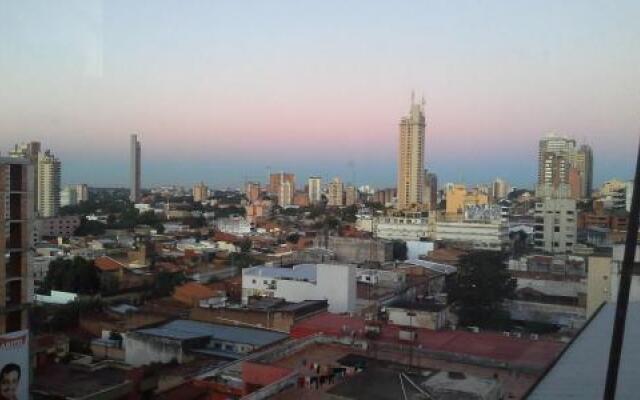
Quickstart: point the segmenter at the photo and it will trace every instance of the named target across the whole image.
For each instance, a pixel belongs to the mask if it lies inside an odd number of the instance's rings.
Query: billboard
[[[0,335],[0,400],[29,400],[29,343],[28,345],[29,333],[28,329],[23,331],[13,332],[8,334]]]

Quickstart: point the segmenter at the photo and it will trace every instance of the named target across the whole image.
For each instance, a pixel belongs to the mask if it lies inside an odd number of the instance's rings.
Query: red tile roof
[[[110,257],[106,256],[101,256],[96,259],[94,263],[95,266],[102,271],[107,272],[113,272],[118,271],[125,267],[124,264]]]

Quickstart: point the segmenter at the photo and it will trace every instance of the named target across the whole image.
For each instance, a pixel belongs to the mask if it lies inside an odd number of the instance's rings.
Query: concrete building
[[[291,173],[280,172],[275,174],[270,174],[270,180],[268,192],[278,197],[278,205],[282,207],[292,204],[293,198],[293,194],[295,190],[295,175]]]
[[[141,195],[141,145],[135,133],[130,136],[130,200],[133,204],[139,202]]]
[[[74,235],[75,230],[81,225],[81,217],[77,215],[73,215],[71,216],[62,216],[46,218],[36,218],[34,226],[34,237],[39,241],[45,238],[57,238],[59,237],[68,238]]]
[[[432,211],[437,209],[438,197],[438,187],[437,176],[435,173],[429,172],[425,169],[425,175],[424,192],[423,199],[426,209]]]
[[[462,244],[471,248],[477,249],[494,250],[503,250],[509,245],[508,225],[501,220],[477,221],[469,220],[467,221],[453,222],[439,221],[436,223],[435,236],[436,240]]]
[[[247,304],[250,297],[255,296],[277,297],[293,302],[299,302],[307,300],[327,300],[329,312],[335,313],[354,312],[356,305],[356,277],[354,265],[331,264],[300,264],[290,268],[284,268],[261,266],[242,269],[242,304]]]
[[[28,327],[28,321],[27,308],[32,298],[31,257],[30,249],[32,245],[33,209],[33,166],[29,159],[9,158],[0,158],[0,256],[0,312],[0,334],[18,331]]]
[[[354,186],[347,186],[344,191],[345,193],[345,200],[344,204],[345,206],[349,206],[354,205],[358,203],[358,191],[356,187]]]
[[[60,207],[74,206],[78,204],[77,196],[77,192],[75,186],[67,186],[61,191],[60,196]]]
[[[308,178],[308,192],[309,200],[310,204],[314,205],[320,203],[322,199],[322,178],[318,176],[313,176]]]
[[[38,154],[38,162],[37,166],[38,172],[38,186],[37,191],[38,195],[37,202],[37,208],[39,216],[44,217],[50,217],[55,216],[59,213],[60,203],[61,175],[61,162],[49,151]]]
[[[589,145],[584,144],[581,145],[576,154],[575,165],[579,172],[581,177],[580,186],[580,198],[591,198],[593,190],[593,151]]]
[[[424,180],[425,130],[426,126],[424,108],[424,98],[420,104],[417,104],[412,93],[411,105],[409,114],[401,119],[399,127],[398,174],[397,184],[398,196],[398,201],[397,208],[400,210],[405,210],[413,208],[421,208],[423,204]]]
[[[395,325],[404,326],[412,328],[422,328],[434,330],[443,329],[446,325],[448,317],[448,307],[444,304],[429,302],[413,302],[399,301],[385,307],[387,314],[389,323]]]
[[[470,190],[467,189],[466,185],[462,184],[453,184],[448,186],[445,193],[446,205],[446,214],[451,215],[463,213],[467,207],[488,205],[489,201],[489,196],[483,188],[477,187]]]
[[[36,141],[26,143],[16,144],[13,150],[9,151],[9,156],[12,158],[20,158],[29,160],[33,166],[33,186],[32,190],[33,194],[33,203],[34,211],[37,212],[38,202],[38,155],[41,151],[41,142]]]
[[[535,208],[534,243],[535,250],[551,253],[558,253],[573,252],[573,248],[577,241],[577,223],[576,200],[568,198],[561,198],[547,197],[536,203]]]
[[[496,178],[492,185],[492,197],[494,201],[500,200],[506,198],[510,190],[508,183],[504,180],[500,178]]]
[[[332,252],[337,262],[360,264],[364,262],[374,262],[383,263],[393,260],[393,246],[391,242],[385,240],[367,239],[347,237],[333,236],[324,237],[319,236],[314,239],[314,247],[320,248],[324,248]]]
[[[209,191],[207,186],[202,182],[195,184],[192,191],[193,199],[194,202],[202,202],[207,200]]]
[[[590,198],[592,193],[593,179],[593,152],[589,145],[584,144],[577,148],[575,139],[557,136],[552,134],[540,140],[539,144],[538,161],[538,187],[542,187],[547,186],[555,189],[560,185],[568,185],[571,189],[572,197],[576,199]]]
[[[86,184],[76,184],[75,187],[76,195],[76,199],[78,203],[81,203],[89,200],[89,194],[88,185]]]
[[[344,205],[344,186],[342,182],[339,177],[335,177],[328,185],[327,196],[328,203],[326,204],[331,207],[340,207]]]
[[[373,227],[375,237],[383,239],[412,241],[413,240],[419,240],[432,237],[435,226],[430,225],[429,218],[421,213],[403,213],[392,215],[373,217]]]
[[[245,194],[249,202],[252,203],[256,201],[260,198],[261,192],[261,187],[259,182],[247,182],[245,185]]]
[[[159,326],[132,331],[124,334],[125,362],[130,365],[137,366],[155,363],[168,363],[174,361],[180,364],[186,363],[198,357],[206,356],[227,359],[237,359],[266,346],[272,345],[286,339],[288,335],[284,333],[259,329],[187,320],[175,320]]]

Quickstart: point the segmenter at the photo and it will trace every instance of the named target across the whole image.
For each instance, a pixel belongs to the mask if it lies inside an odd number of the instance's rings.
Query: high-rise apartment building
[[[295,175],[291,173],[279,172],[281,173],[272,174],[270,175],[269,190],[270,193],[278,197],[278,205],[282,207],[286,205],[291,205],[293,202],[293,194],[295,191]],[[285,188],[281,187],[286,184],[287,187]]]
[[[75,186],[67,186],[61,191],[60,198],[60,206],[63,207],[69,206],[73,206],[78,204],[78,200],[77,193]]]
[[[345,194],[345,198],[344,205],[349,206],[357,204],[358,200],[358,191],[356,187],[354,186],[346,186],[344,190]]]
[[[8,333],[27,329],[28,323],[27,306],[32,296],[32,291],[30,267],[30,253],[33,224],[33,190],[35,186],[33,182],[33,165],[29,159],[10,158],[0,158],[0,256],[0,285],[0,334]]]
[[[37,200],[37,209],[39,217],[52,217],[57,215],[59,211],[60,205],[61,173],[61,162],[55,157],[51,151],[47,150],[38,154],[37,171],[38,169]]]
[[[534,241],[534,247],[539,251],[543,251],[549,253],[561,253],[572,252],[577,239],[577,219],[576,200],[568,197],[557,197],[554,192],[551,196],[546,196],[536,203],[535,210]]]
[[[437,202],[438,188],[437,175],[434,173],[428,172],[428,170],[425,170],[425,175],[424,192],[423,199],[425,206],[427,210],[437,210]]]
[[[538,191],[545,191],[544,186],[556,189],[563,185],[568,185],[572,198],[588,198],[592,195],[593,175],[593,154],[589,145],[583,145],[578,148],[574,139],[552,135],[540,139],[538,159]]]
[[[593,188],[593,151],[589,145],[584,144],[581,145],[576,154],[575,161],[575,167],[579,172],[581,177],[580,184],[580,198],[589,198],[592,196]]]
[[[495,201],[500,200],[506,198],[510,190],[508,183],[504,180],[500,178],[496,178],[492,185],[492,196]]]
[[[38,159],[38,155],[41,151],[41,143],[37,141],[34,141],[26,143],[18,144],[14,145],[14,149],[9,152],[9,156],[13,158],[24,158],[29,160],[33,166],[33,176],[34,174],[33,183],[33,198],[37,199],[31,203],[33,203],[34,210],[38,211],[37,210],[37,203],[38,195],[37,191],[38,181],[38,173],[37,169]]]
[[[130,202],[136,203],[140,200],[141,194],[141,145],[135,133],[130,136]]]
[[[327,201],[328,199],[327,205],[331,207],[340,207],[344,205],[344,185],[339,177],[335,177],[328,185],[327,190]]]
[[[322,198],[322,178],[317,176],[313,176],[308,178],[308,190],[309,200],[310,204],[317,204],[321,202]]]
[[[246,182],[245,187],[245,194],[248,200],[252,203],[256,201],[260,198],[261,191],[261,187],[259,182]]]
[[[84,202],[89,200],[89,194],[88,185],[86,184],[76,184],[75,187],[77,202],[79,203]]]
[[[423,206],[424,166],[425,142],[425,128],[424,99],[420,104],[416,104],[412,94],[411,108],[408,115],[402,118],[399,127],[399,137],[397,203],[397,209],[404,210],[414,208],[419,208]]]
[[[202,182],[195,184],[192,191],[193,199],[194,202],[202,202],[208,199],[208,187]]]

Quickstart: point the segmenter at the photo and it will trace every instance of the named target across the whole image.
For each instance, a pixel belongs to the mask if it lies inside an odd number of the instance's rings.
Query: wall
[[[509,311],[512,319],[552,324],[573,328],[580,328],[586,320],[586,311],[583,307],[578,307],[562,305],[510,300],[505,300],[502,305]]]
[[[588,259],[587,295],[587,307],[586,314],[587,318],[590,318],[593,313],[599,308],[601,304],[609,300],[611,292],[611,257],[591,256]]]
[[[164,339],[155,337],[140,336],[134,332],[123,334],[123,346],[125,350],[125,363],[135,366],[147,365],[154,362],[167,363],[175,360],[179,363],[185,362],[180,342],[168,339]]]
[[[294,318],[293,313],[277,312],[266,312],[243,309],[230,309],[226,308],[214,309],[193,308],[190,312],[190,319],[207,322],[221,323],[233,325],[242,325],[266,328],[285,332],[289,332],[294,322]]]
[[[325,246],[324,237],[317,237],[314,241],[314,247],[325,247],[335,253],[335,258],[338,262],[351,263],[361,263],[366,261],[370,261],[382,263],[393,260],[393,248],[392,243],[380,240],[330,236]]]
[[[403,326],[416,327],[437,330],[443,328],[446,322],[446,311],[434,312],[388,307],[387,309],[389,321],[391,324]],[[414,314],[412,317],[409,313]]]

